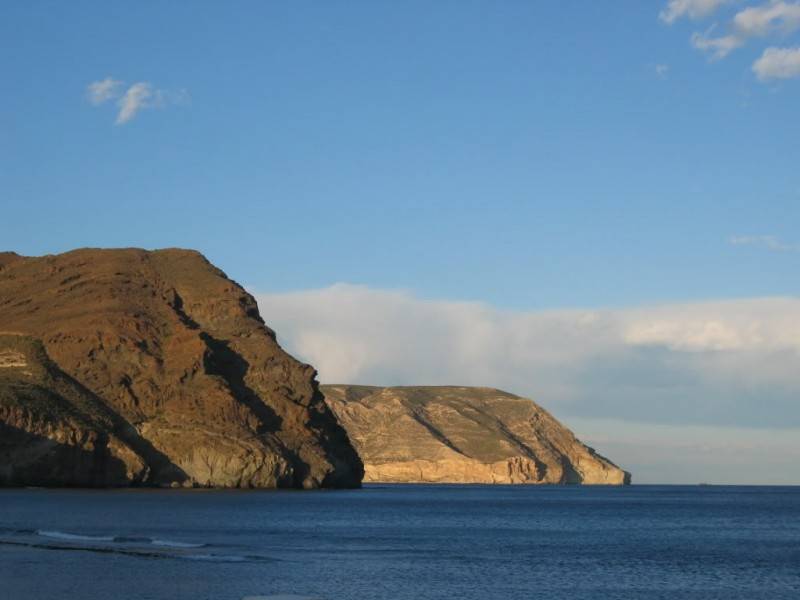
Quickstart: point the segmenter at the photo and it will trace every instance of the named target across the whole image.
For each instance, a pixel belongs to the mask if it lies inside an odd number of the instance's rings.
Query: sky
[[[467,384],[494,386],[535,399],[642,482],[800,483],[800,280],[800,2],[761,0],[621,0],[617,2],[407,1],[182,3],[97,1],[53,2],[35,1],[0,4],[0,247],[33,256],[82,247],[194,247],[256,295],[265,318],[286,348],[318,368],[322,382],[390,384]]]

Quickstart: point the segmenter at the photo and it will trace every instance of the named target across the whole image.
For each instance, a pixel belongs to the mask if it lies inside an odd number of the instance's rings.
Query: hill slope
[[[321,387],[327,401],[347,431],[365,464],[365,481],[376,482],[517,483],[556,483],[621,484],[630,482],[630,475],[580,442],[570,431],[534,402],[496,389],[461,387],[381,387],[338,385],[326,385]]]
[[[27,444],[70,437],[71,427],[100,437],[86,448],[117,441],[138,458],[125,462],[124,475],[115,463],[113,473],[91,475],[98,482],[245,487],[347,487],[359,485],[364,467],[320,394],[312,367],[298,362],[282,350],[260,316],[253,298],[197,252],[184,250],[86,250],[32,259],[0,252],[0,332],[5,334],[6,362],[5,405],[42,406],[28,426],[21,417],[0,417],[6,428],[14,427],[17,436],[34,435]],[[15,351],[48,375],[26,380],[25,368],[13,365]],[[48,410],[59,405],[70,415],[62,421]],[[73,382],[81,392],[61,392],[63,381]],[[59,483],[87,484],[85,478],[73,481],[61,476]],[[27,339],[15,350],[11,338]],[[16,469],[15,481],[20,481],[24,470]]]

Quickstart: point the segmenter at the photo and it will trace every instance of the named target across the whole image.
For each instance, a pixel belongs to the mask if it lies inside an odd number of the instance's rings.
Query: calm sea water
[[[238,600],[248,596],[298,596],[328,600],[525,599],[800,599],[800,488],[635,486],[624,488],[435,486],[372,486],[359,491],[307,492],[155,491],[151,490],[93,491],[0,490],[0,599],[7,600],[191,599]]]

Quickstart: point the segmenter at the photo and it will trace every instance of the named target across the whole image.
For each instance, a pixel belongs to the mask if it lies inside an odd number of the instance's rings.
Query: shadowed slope
[[[47,356],[40,342],[25,336],[0,335],[0,484],[23,485],[121,486],[145,482],[151,475],[147,460],[160,468],[171,467],[175,476],[180,476],[179,470],[156,452],[120,417],[106,406],[89,391],[59,369]]]

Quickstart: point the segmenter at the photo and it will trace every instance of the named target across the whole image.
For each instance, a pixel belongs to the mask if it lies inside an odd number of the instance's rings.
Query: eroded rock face
[[[496,389],[461,387],[388,387],[327,385],[321,387],[328,402],[349,434],[365,465],[365,481],[391,483],[601,484],[616,485],[630,483],[630,475],[579,441],[570,431],[534,402]]]
[[[47,357],[41,342],[29,337],[0,335],[0,485],[75,486],[123,486],[144,480],[148,474],[147,462],[133,448],[144,444],[143,440],[136,440],[135,432],[127,431],[122,420],[88,390],[64,373]],[[126,438],[133,443],[129,444],[121,438]]]
[[[360,484],[364,466],[318,390],[315,370],[285,354],[260,316],[253,298],[196,252],[183,250],[125,250],[80,250],[56,256],[24,258],[11,253],[0,253],[0,340],[0,362],[11,364],[0,371],[17,373],[6,380],[6,398],[17,394],[26,368],[15,363],[22,352],[31,360],[37,340],[41,342],[40,364],[49,364],[50,379],[40,382],[44,399],[56,371],[83,389],[109,420],[60,421],[41,410],[34,426],[17,416],[0,419],[17,436],[38,436],[20,443],[30,445],[66,436],[69,448],[93,451],[98,444],[118,449],[123,467],[108,476],[116,484],[246,487],[352,487]],[[72,421],[100,436],[100,442],[71,442]],[[12,339],[26,339],[32,347],[14,346]]]

